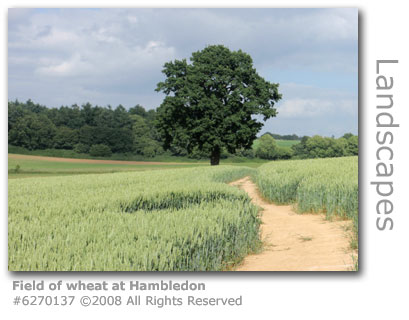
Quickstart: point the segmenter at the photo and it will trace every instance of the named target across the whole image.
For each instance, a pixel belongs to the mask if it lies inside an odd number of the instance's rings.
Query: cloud
[[[39,74],[47,76],[76,76],[83,77],[88,81],[91,77],[94,80],[101,76],[108,76],[112,79],[117,75],[132,71],[141,72],[143,71],[148,72],[152,69],[156,69],[158,60],[165,60],[174,55],[174,48],[170,47],[166,47],[163,43],[156,41],[150,41],[144,46],[137,46],[130,48],[118,43],[114,49],[110,46],[100,51],[84,50],[80,53],[74,51],[71,56],[54,63],[49,60],[43,60],[36,70]],[[100,47],[104,47],[107,42],[113,42],[114,40],[108,38],[104,38],[104,44]],[[120,54],[116,53],[120,50]],[[100,41],[100,36],[97,41]],[[127,76],[132,78],[132,75]]]
[[[287,100],[283,103],[279,109],[279,114],[281,117],[285,117],[289,118],[294,117],[312,117],[323,114],[328,113],[333,108],[333,104],[329,101],[314,99],[303,99],[298,98],[292,99]]]
[[[338,113],[355,115],[357,111],[357,100],[331,100],[309,99],[295,98],[293,99],[289,99],[282,103],[279,109],[279,116],[286,118],[308,118],[336,114]]]
[[[37,67],[36,71],[40,76],[59,77],[70,77],[83,75],[90,74],[94,71],[94,66],[90,62],[83,58],[80,54],[76,53],[73,56],[66,60],[63,60],[55,63],[45,60],[42,64],[44,65]]]
[[[261,72],[268,67],[319,70],[356,71],[357,59],[357,9],[262,9],[112,9],[94,10],[72,9],[48,10],[28,10],[12,9],[9,14],[9,49],[11,56],[29,54],[61,60],[56,64],[62,67],[50,66],[47,75],[51,75],[51,70],[69,69],[78,55],[83,58],[78,61],[97,60],[99,72],[113,73],[111,64],[122,64],[124,56],[130,68],[130,72],[143,66],[156,64],[160,66],[169,59],[189,57],[193,51],[201,50],[205,45],[222,43],[234,49],[242,49],[252,55],[256,66]],[[44,71],[46,66],[34,66]],[[152,44],[160,44],[152,49]],[[54,74],[59,77],[61,71]],[[85,68],[84,73],[90,70]]]
[[[339,114],[356,117],[358,113],[358,101],[356,92],[348,90],[330,89],[320,86],[314,85],[296,84],[298,83],[284,83],[280,85],[279,89],[283,96],[283,100],[277,104],[277,109],[279,113],[279,118],[298,118],[329,117]]]
[[[26,9],[8,9],[8,81],[9,99],[30,99],[48,106],[55,106],[88,102],[101,105],[115,105],[122,104],[129,107],[139,103],[148,108],[156,108],[164,96],[154,91],[158,82],[162,81],[164,77],[161,71],[165,62],[175,59],[189,58],[192,52],[203,49],[206,45],[223,44],[233,50],[241,49],[250,54],[259,73],[271,82],[280,81],[284,99],[278,106],[281,118],[287,119],[312,117],[318,114],[335,114],[338,110],[355,117],[357,93],[358,30],[357,9]],[[285,81],[273,78],[274,74],[285,75]]]
[[[325,136],[330,136],[334,135],[338,137],[347,132],[358,133],[358,105],[357,90],[351,90],[331,89],[318,85],[308,85],[291,82],[280,84],[280,91],[283,95],[283,100],[276,105],[278,112],[277,117],[268,120],[260,133],[261,134],[267,131],[284,134],[313,135],[317,134]]]

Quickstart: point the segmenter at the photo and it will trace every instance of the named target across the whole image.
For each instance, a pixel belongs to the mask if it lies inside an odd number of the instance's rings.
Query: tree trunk
[[[210,162],[211,166],[218,165],[219,165],[220,157],[220,148],[218,147],[216,147],[212,150],[211,155]]]

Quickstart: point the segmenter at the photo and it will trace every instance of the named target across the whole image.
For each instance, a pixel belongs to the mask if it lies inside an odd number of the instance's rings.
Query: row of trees
[[[75,105],[51,109],[28,100],[25,104],[18,101],[8,102],[8,117],[9,143],[16,146],[20,146],[31,150],[52,148],[73,150],[79,153],[89,153],[96,156],[108,156],[112,153],[134,153],[146,156],[153,156],[163,152],[158,134],[154,125],[156,114],[155,110],[146,111],[142,106],[138,105],[128,110],[120,105],[114,109],[110,107],[93,106],[88,103],[81,106]]]
[[[291,147],[279,147],[271,134],[265,134],[259,139],[259,143],[254,154],[263,159],[275,160],[280,159],[288,159],[293,158],[298,159],[317,158],[338,157],[358,155],[358,136],[348,133],[337,139],[333,137],[324,137],[317,135],[312,137],[304,136],[299,143],[295,144]]]
[[[292,146],[294,152],[294,156],[301,159],[310,158],[321,158],[334,157],[351,156],[358,155],[358,136],[354,135],[350,133],[348,133],[343,136],[337,139],[332,137],[324,137],[317,135],[310,137],[303,137],[300,143]]]
[[[295,134],[287,135],[273,134],[275,133],[266,132],[265,134],[269,135],[275,139],[278,140],[290,140],[294,141],[296,140],[300,140],[303,138]]]

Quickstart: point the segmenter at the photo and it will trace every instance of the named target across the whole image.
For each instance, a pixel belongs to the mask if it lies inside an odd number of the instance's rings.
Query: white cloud
[[[312,117],[326,113],[332,110],[333,105],[330,101],[326,101],[314,99],[303,99],[298,98],[292,99],[285,100],[279,109],[279,117],[285,117],[289,118],[294,117]]]
[[[338,113],[345,115],[346,114],[352,114],[357,113],[357,100],[337,100],[309,99],[295,98],[286,100],[282,103],[278,109],[279,113],[279,117],[288,118],[305,118],[329,116]]]
[[[81,74],[91,70],[92,66],[81,59],[81,54],[74,54],[70,59],[60,62],[56,64],[38,67],[36,71],[40,74],[48,76],[72,76]]]
[[[137,74],[143,72],[149,73],[154,68],[158,75],[161,70],[156,70],[158,65],[158,61],[163,61],[162,64],[166,61],[175,56],[175,49],[172,47],[168,47],[163,43],[159,41],[150,41],[143,46],[137,46],[131,47],[118,43],[113,47],[106,43],[116,42],[109,37],[105,38],[97,36],[97,43],[103,38],[103,44],[96,44],[90,41],[88,45],[99,47],[101,50],[85,48],[79,52],[73,50],[70,57],[63,59],[42,59],[37,62],[39,64],[35,71],[39,74],[46,76],[75,76],[80,77],[79,82],[83,78],[87,81],[101,81],[98,77],[105,76],[115,80],[117,75],[124,74],[129,76],[133,72]]]
[[[332,116],[339,114],[345,116],[357,116],[358,112],[358,99],[356,93],[346,90],[324,88],[319,86],[300,84],[292,82],[293,83],[283,83],[280,87],[280,91],[283,95],[283,100],[278,103],[277,108],[280,118],[306,118]]]

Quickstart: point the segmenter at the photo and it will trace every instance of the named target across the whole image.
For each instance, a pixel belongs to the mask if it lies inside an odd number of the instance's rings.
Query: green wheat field
[[[298,212],[324,212],[327,218],[353,219],[356,238],[358,227],[358,157],[324,159],[276,161],[265,163],[257,167],[224,165],[216,167],[202,166],[136,171],[28,177],[24,179],[8,179],[8,260],[9,270],[16,271],[209,271],[228,270],[239,263],[247,254],[261,250],[259,208],[252,204],[248,194],[226,183],[251,175],[265,199],[278,203],[293,203]]]

